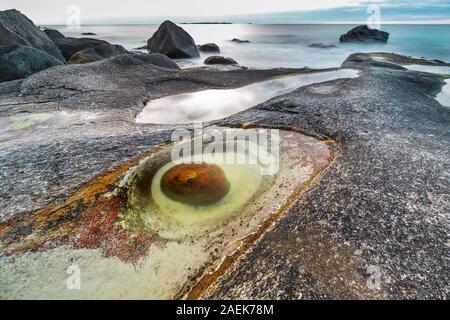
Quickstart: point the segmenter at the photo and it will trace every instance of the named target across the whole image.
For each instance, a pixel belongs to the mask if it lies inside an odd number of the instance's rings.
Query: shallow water
[[[90,121],[99,117],[98,113],[94,112],[73,112],[57,111],[55,112],[31,113],[20,113],[10,116],[0,117],[0,141],[3,141],[15,138],[32,132],[34,134],[40,130],[47,130],[50,128],[60,128],[71,125],[80,124]]]
[[[316,73],[288,76],[262,82],[235,89],[220,89],[206,90],[192,93],[176,95],[150,101],[136,119],[137,123],[172,124],[189,123],[199,121],[208,121],[220,119],[237,113],[277,96],[288,93],[300,87],[315,83],[328,81],[340,78],[352,78],[357,77],[358,73],[356,70],[346,69],[341,70]]]
[[[222,55],[231,57],[241,65],[254,68],[291,67],[301,67],[320,68],[339,67],[350,54],[357,52],[391,52],[418,57],[450,61],[450,25],[383,25],[382,29],[390,33],[390,38],[388,44],[378,43],[367,44],[351,43],[339,43],[339,36],[354,27],[354,25],[265,25],[251,24],[213,25],[180,25],[191,34],[197,44],[212,42],[217,43],[220,47]],[[55,27],[66,35],[80,37],[82,32],[93,32],[97,34],[94,38],[98,38],[122,45],[130,50],[145,45],[147,41],[157,29],[159,25],[98,25],[96,26],[85,26],[80,30],[68,30],[65,26]],[[181,60],[177,62],[184,66],[190,66],[201,65],[208,55],[203,53],[201,59]],[[338,47],[325,49],[309,47],[315,43],[331,44]],[[231,42],[233,38],[247,39],[252,42],[246,44],[239,44]]]
[[[410,70],[424,72],[439,74],[450,74],[450,66],[437,66],[423,65],[414,64],[410,65],[404,65],[402,66]]]
[[[450,79],[447,79],[446,81],[446,85],[443,87],[441,92],[436,96],[436,100],[442,104],[442,105],[450,107]]]

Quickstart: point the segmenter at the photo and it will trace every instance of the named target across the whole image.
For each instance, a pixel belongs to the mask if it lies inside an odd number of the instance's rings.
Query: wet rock
[[[183,164],[175,166],[164,174],[161,181],[161,188],[167,197],[176,201],[194,205],[206,205],[215,203],[221,200],[229,191],[230,185],[222,169],[218,165],[202,163],[204,164]]]
[[[199,45],[198,47],[200,52],[213,53],[220,53],[220,49],[217,44],[211,43],[206,43],[208,44]]]
[[[28,19],[25,15],[16,10],[7,10],[3,11],[0,11],[0,46],[20,45],[27,46],[40,50],[52,56],[58,60],[65,62],[65,60],[57,46],[53,42],[44,32],[34,25],[32,21]]]
[[[403,70],[407,69],[398,64],[392,62],[386,61],[382,61],[374,59],[369,55],[360,53],[356,53],[351,55],[343,62],[342,67],[345,68],[363,68],[375,67],[392,69]]]
[[[248,40],[243,40],[236,38],[235,38],[231,40],[232,42],[239,43],[250,43],[250,41]]]
[[[352,42],[356,41],[360,42],[375,41],[387,42],[389,38],[389,33],[375,29],[371,29],[366,25],[361,25],[354,28],[345,34],[340,36],[340,42]]]
[[[66,37],[59,31],[54,29],[47,28],[42,31],[53,41],[56,41],[58,39],[62,39]]]
[[[97,35],[95,33],[91,32],[83,32],[82,35],[87,36],[92,36]]]
[[[120,45],[105,44],[94,47],[86,49],[79,51],[72,55],[68,62],[70,64],[79,64],[88,63],[119,55],[123,54],[127,54],[129,52],[125,48]]]
[[[199,51],[192,37],[182,28],[170,21],[165,21],[160,26],[153,36],[148,41],[147,48],[152,53],[159,53],[164,54],[171,58],[192,58],[199,57]]]
[[[100,45],[110,44],[106,41],[89,38],[77,38],[67,37],[65,38],[56,39],[55,42],[58,47],[66,60],[70,60],[71,57],[76,53],[83,50],[96,47]]]
[[[205,64],[210,65],[238,65],[238,63],[234,60],[233,59],[221,56],[210,56],[212,57],[208,57],[204,62]]]
[[[330,44],[318,43],[314,43],[310,45],[309,46],[309,47],[314,48],[319,48],[326,49],[337,48],[337,46]]]
[[[42,51],[30,47],[18,45],[13,45],[7,46],[0,47],[0,82],[8,81],[23,78],[45,69],[62,64],[62,62]]]
[[[173,60],[169,58],[165,55],[157,53],[153,53],[149,54],[138,52],[133,52],[133,57],[137,58],[142,61],[162,68],[179,70],[180,68]]]

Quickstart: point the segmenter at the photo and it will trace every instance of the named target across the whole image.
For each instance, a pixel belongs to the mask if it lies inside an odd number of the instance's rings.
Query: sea
[[[394,24],[381,26],[381,30],[390,32],[389,43],[339,43],[339,36],[356,26],[341,24],[294,24],[274,25],[252,24],[180,24],[191,35],[197,44],[202,44],[212,42],[218,44],[221,50],[221,55],[233,58],[242,66],[258,69],[281,67],[293,67],[326,68],[339,67],[350,54],[358,52],[390,52],[428,59],[437,59],[450,62],[450,25],[414,25],[408,24],[402,25]],[[102,39],[115,44],[120,44],[129,50],[133,50],[144,45],[157,29],[159,25],[84,25],[79,29],[70,29],[65,26],[47,26],[57,29],[67,36],[82,37],[81,33],[90,32],[97,34],[91,37]],[[182,67],[189,67],[200,66],[209,55],[203,53],[201,58],[177,60],[178,64]],[[332,45],[336,47],[324,48],[310,47],[314,44]],[[230,41],[234,38],[251,41],[249,43],[237,43]]]

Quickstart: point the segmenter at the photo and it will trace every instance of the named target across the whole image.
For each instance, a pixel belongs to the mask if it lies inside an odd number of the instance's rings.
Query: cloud
[[[367,6],[372,5],[380,5],[385,16],[390,17],[398,16],[404,19],[412,19],[417,16],[433,19],[445,13],[447,14],[450,6],[450,0],[407,0],[314,0],[231,0],[223,1],[201,0],[126,0],[57,0],[0,0],[0,9],[18,8],[38,24],[57,23],[63,23],[66,19],[68,6],[74,4],[80,6],[82,14],[83,23],[99,21],[106,23],[116,21],[127,21],[131,23],[139,18],[140,23],[155,23],[169,17],[182,17],[191,20],[201,15],[203,21],[205,17],[216,20],[222,17],[229,17],[235,21],[250,22],[276,21],[281,24],[285,21],[280,18],[275,19],[279,12],[283,13],[289,23],[310,21],[314,22],[329,21],[339,21],[358,18],[365,15]],[[413,10],[408,18],[408,10]],[[253,18],[257,20],[247,20]]]

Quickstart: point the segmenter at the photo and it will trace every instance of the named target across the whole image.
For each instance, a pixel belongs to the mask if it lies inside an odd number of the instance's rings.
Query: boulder
[[[147,47],[150,53],[159,53],[164,54],[171,58],[194,58],[200,56],[197,46],[191,36],[182,28],[170,21],[165,21],[148,41]]]
[[[58,30],[46,28],[42,31],[53,41],[56,41],[58,39],[62,39],[66,37],[60,32]]]
[[[389,38],[389,33],[375,29],[371,29],[366,25],[361,25],[354,28],[345,34],[340,36],[340,42],[350,42],[359,41],[359,42],[376,41],[387,42]]]
[[[55,66],[63,64],[61,61],[50,55],[42,51],[30,47],[19,45],[13,45],[9,46],[4,46],[0,47],[0,82],[8,81],[23,78],[42,70]]]
[[[58,60],[65,62],[65,60],[58,48],[51,39],[30,20],[23,14],[16,10],[6,10],[4,11],[0,11],[0,46],[22,45],[31,47],[44,52],[54,57]]]
[[[107,41],[89,38],[77,38],[68,37],[60,39],[56,39],[55,42],[58,47],[65,58],[68,60],[76,53],[83,50],[96,47],[100,45],[109,44]]]
[[[126,54],[129,52],[125,48],[120,45],[107,44],[103,44],[92,48],[85,49],[77,52],[69,59],[68,63],[73,64],[79,64],[88,63],[108,58],[122,54]]]
[[[243,40],[236,38],[235,38],[231,40],[232,42],[241,43],[250,43],[250,41],[248,40]]]
[[[218,165],[203,163],[201,164],[181,164],[174,167],[167,171],[163,176],[161,180],[161,189],[167,197],[175,201],[193,205],[207,205],[215,203],[223,199],[230,189],[230,184],[226,177],[224,172]]]
[[[89,36],[97,35],[95,33],[91,32],[83,32],[82,35]]]
[[[220,53],[220,49],[217,44],[211,43],[206,43],[208,44],[199,45],[198,48],[200,52],[213,53]]]
[[[217,64],[222,65],[238,65],[238,63],[234,60],[233,59],[221,56],[213,56],[209,57],[203,62],[208,65],[213,65]]]

